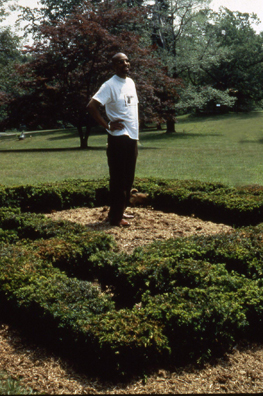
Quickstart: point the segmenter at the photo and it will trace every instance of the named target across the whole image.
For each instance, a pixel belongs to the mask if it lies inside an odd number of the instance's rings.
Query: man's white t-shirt
[[[110,121],[122,120],[125,127],[121,130],[111,131],[107,130],[109,133],[115,136],[128,135],[132,139],[138,140],[139,136],[138,109],[138,99],[135,85],[132,79],[128,77],[124,79],[115,75],[103,84],[93,98],[101,103],[105,108],[107,116]]]

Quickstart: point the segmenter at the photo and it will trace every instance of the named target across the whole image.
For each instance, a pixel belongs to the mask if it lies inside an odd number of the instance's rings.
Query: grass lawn
[[[254,112],[247,114],[233,114],[196,118],[188,116],[179,117],[176,126],[176,133],[168,135],[163,131],[145,130],[140,133],[139,154],[136,173],[136,177],[153,177],[177,179],[193,179],[212,182],[220,182],[230,185],[263,184],[263,112]],[[19,141],[17,136],[0,137],[1,175],[0,183],[5,185],[34,184],[41,182],[49,182],[73,178],[94,179],[108,176],[108,171],[106,155],[106,134],[92,135],[89,140],[90,150],[79,150],[79,140],[76,130],[73,128],[68,130],[47,131],[27,134],[24,140]]]

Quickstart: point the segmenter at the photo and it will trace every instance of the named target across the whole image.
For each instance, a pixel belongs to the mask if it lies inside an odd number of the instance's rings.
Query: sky
[[[254,12],[258,16],[261,21],[260,25],[254,25],[254,29],[258,32],[263,31],[263,0],[212,0],[209,7],[216,11],[218,10],[220,6],[226,7],[232,11],[239,11],[245,13],[250,13]],[[29,6],[33,8],[37,6],[38,0],[16,0],[19,5],[25,6]],[[6,24],[13,26],[16,20],[17,16],[14,12],[7,18]]]
[[[263,0],[213,0],[210,4],[210,8],[211,8],[216,11],[218,10],[220,6],[226,7],[232,11],[238,11],[244,13],[253,13],[257,14],[257,15],[261,21],[260,25],[255,25],[254,28],[258,33],[263,30]]]

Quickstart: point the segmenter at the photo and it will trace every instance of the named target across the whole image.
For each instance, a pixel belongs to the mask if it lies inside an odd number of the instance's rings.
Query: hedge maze
[[[0,309],[6,317],[12,318],[30,334],[44,340],[58,350],[79,361],[84,369],[113,376],[144,372],[148,367],[163,367],[168,364],[182,364],[192,361],[202,362],[212,356],[225,352],[239,340],[246,338],[262,340],[263,328],[263,191],[259,186],[231,188],[222,185],[189,181],[137,180],[135,186],[139,191],[148,192],[151,206],[158,209],[189,215],[193,213],[202,218],[226,223],[236,227],[233,232],[211,236],[197,236],[167,240],[138,248],[130,255],[119,252],[113,238],[100,232],[89,231],[84,226],[65,221],[53,221],[45,217],[43,213],[80,206],[99,206],[108,204],[107,180],[89,181],[78,180],[34,186],[0,187],[0,240],[1,244],[0,263]]]

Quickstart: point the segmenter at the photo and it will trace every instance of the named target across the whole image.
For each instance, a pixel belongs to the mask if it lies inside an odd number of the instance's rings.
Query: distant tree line
[[[24,35],[31,33],[34,43],[21,50],[21,39],[8,28],[0,28],[0,129],[18,128],[23,123],[28,129],[53,128],[60,125],[72,125],[78,128],[81,148],[86,148],[93,121],[87,115],[86,104],[104,80],[112,75],[110,60],[115,52],[125,52],[132,60],[131,74],[137,85],[140,103],[140,125],[155,122],[158,126],[166,122],[167,132],[173,132],[176,115],[185,113],[202,114],[232,111],[249,111],[257,107],[262,107],[263,93],[263,32],[258,35],[252,27],[258,20],[256,15],[230,11],[222,7],[218,13],[209,9],[210,0],[155,0],[150,2],[141,0],[84,1],[78,0],[41,0],[39,9],[20,8],[20,18],[28,22]],[[0,21],[5,18],[4,5],[9,0],[0,0]]]

